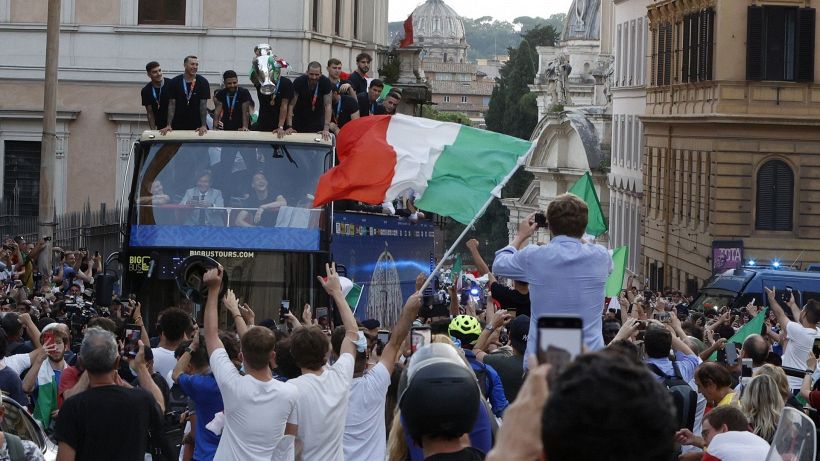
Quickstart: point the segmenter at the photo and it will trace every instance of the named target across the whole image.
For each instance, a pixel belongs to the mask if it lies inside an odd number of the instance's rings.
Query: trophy
[[[274,94],[279,77],[281,73],[281,69],[288,66],[287,62],[282,58],[273,55],[269,44],[260,44],[253,48],[256,56],[253,60],[253,73],[260,85],[259,91],[265,95],[269,95]]]

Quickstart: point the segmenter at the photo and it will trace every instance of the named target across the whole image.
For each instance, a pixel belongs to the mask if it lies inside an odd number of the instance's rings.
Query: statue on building
[[[572,67],[569,62],[569,57],[562,54],[557,57],[555,62],[556,76],[556,91],[558,98],[558,104],[566,106],[572,104],[570,93],[568,86],[569,80],[569,76],[572,71]]]

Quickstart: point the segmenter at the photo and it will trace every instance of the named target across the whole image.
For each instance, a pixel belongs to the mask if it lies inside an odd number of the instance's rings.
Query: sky
[[[455,10],[461,16],[473,19],[484,16],[491,16],[496,19],[512,22],[514,18],[522,16],[541,17],[546,18],[556,13],[567,13],[572,0],[549,0],[543,1],[521,0],[445,0],[445,3]],[[422,4],[424,0],[390,0],[389,7],[389,22],[404,20],[418,5]]]

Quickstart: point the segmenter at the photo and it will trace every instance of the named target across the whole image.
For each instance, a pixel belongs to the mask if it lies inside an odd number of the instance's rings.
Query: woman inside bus
[[[251,192],[249,197],[243,204],[243,208],[256,208],[255,212],[248,210],[242,210],[237,217],[236,225],[242,227],[254,227],[258,226],[271,227],[276,226],[276,218],[280,207],[288,205],[283,195],[274,195],[268,188],[268,181],[263,173],[257,173],[253,175],[251,183]]]

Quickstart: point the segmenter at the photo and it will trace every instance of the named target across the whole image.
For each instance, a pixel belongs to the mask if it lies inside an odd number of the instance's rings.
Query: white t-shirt
[[[353,378],[350,394],[346,421],[344,430],[343,443],[344,457],[345,461],[365,460],[384,460],[386,451],[385,404],[387,392],[390,382],[390,375],[383,363],[378,363],[361,377]]]
[[[261,461],[270,461],[272,454],[284,436],[286,423],[297,424],[297,401],[299,392],[295,386],[272,379],[266,382],[260,381],[249,375],[241,375],[229,358],[224,348],[219,348],[211,354],[210,365],[223,399],[225,419],[225,424],[215,456],[214,460]]]
[[[788,340],[782,358],[782,366],[802,370],[806,369],[806,362],[809,354],[812,349],[814,340],[818,333],[816,328],[807,328],[795,322],[790,321],[787,325],[786,329]],[[803,379],[789,376],[788,380],[791,390],[800,389]]]
[[[343,461],[342,441],[355,360],[352,354],[344,353],[333,366],[325,366],[321,375],[304,374],[287,382],[294,384],[299,390],[299,416],[298,437],[303,443],[302,460]]]
[[[154,359],[154,371],[160,373],[167,381],[169,388],[173,386],[173,382],[169,377],[176,365],[177,361],[174,355],[174,351],[166,349],[162,347],[155,348],[152,348]]]
[[[723,461],[765,461],[770,448],[770,444],[760,437],[748,431],[730,431],[725,433],[716,434],[713,438],[706,451],[711,457],[710,459],[717,459]]]
[[[26,369],[30,368],[31,364],[30,357],[28,353],[24,353],[20,354],[17,354],[3,358],[0,358],[0,369],[8,367],[15,371],[18,375],[23,373]]]

